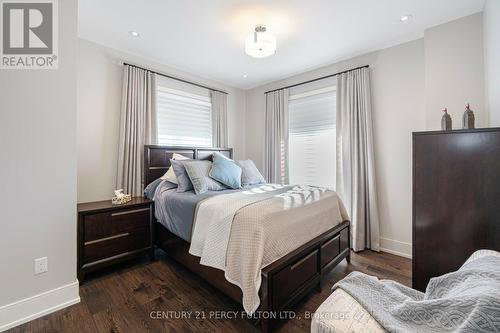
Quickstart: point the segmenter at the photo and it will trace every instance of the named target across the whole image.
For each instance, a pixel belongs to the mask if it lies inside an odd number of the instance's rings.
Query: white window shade
[[[163,145],[178,146],[212,147],[212,126],[211,103],[209,97],[189,93],[161,86],[157,86],[157,110],[158,144]]]
[[[303,184],[321,186],[335,189],[336,159],[336,95],[334,87],[329,87],[289,97],[289,161],[290,183],[295,184]]]

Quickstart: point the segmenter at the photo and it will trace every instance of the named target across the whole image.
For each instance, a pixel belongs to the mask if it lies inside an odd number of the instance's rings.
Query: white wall
[[[496,0],[487,0],[484,9],[484,40],[485,58],[486,104],[489,114],[490,126],[500,126],[500,1]]]
[[[115,188],[118,152],[119,117],[120,113],[123,69],[122,62],[129,62],[182,78],[223,90],[229,93],[228,98],[228,124],[229,146],[234,148],[235,158],[245,158],[245,127],[243,123],[245,116],[245,93],[241,90],[229,87],[182,72],[141,58],[99,45],[79,38],[78,71],[78,202],[83,202],[110,199]],[[189,88],[190,86],[172,80],[174,86],[181,88]]]
[[[411,132],[439,129],[443,108],[448,107],[454,121],[454,128],[460,128],[465,103],[470,102],[476,116],[476,127],[488,126],[488,114],[485,109],[484,96],[484,76],[482,12],[426,30],[422,39],[364,55],[259,87],[247,91],[246,108],[246,121],[247,125],[246,150],[248,157],[255,160],[259,168],[263,169],[265,109],[265,91],[308,80],[366,64],[370,65],[371,73],[376,169],[376,178],[378,189],[381,226],[381,247],[388,252],[411,256],[412,216],[411,195]],[[493,30],[498,24],[497,1],[489,25],[491,44],[500,36],[500,29]],[[498,75],[491,74],[490,79],[491,93],[490,101],[498,101]],[[490,58],[500,59],[497,54],[499,42],[490,48]],[[490,63],[490,73],[499,73],[498,67],[499,61]],[[500,124],[500,105],[495,107],[498,124]]]
[[[405,255],[411,255],[411,131],[425,130],[424,93],[424,40],[420,39],[415,41],[361,56],[263,86],[248,91],[246,103],[247,143],[246,149],[248,157],[255,160],[259,168],[263,166],[265,108],[265,91],[363,65],[369,64],[371,70],[373,113],[376,169],[381,221],[381,246],[387,250]]]
[[[0,197],[2,229],[0,233],[0,331],[11,326],[55,310],[66,305],[79,301],[78,284],[76,277],[76,59],[77,37],[77,0],[59,0],[59,70],[0,70],[0,149],[2,156],[0,167]],[[33,259],[48,256],[48,272],[35,276]]]
[[[446,106],[452,118],[454,129],[462,128],[462,118],[466,103],[470,103],[471,107],[475,114],[476,127],[486,127],[488,123],[488,115],[484,103],[484,82],[483,29],[482,13],[478,13],[428,29],[424,32],[425,46],[426,125],[429,130],[440,130],[440,121],[443,113],[442,111]]]

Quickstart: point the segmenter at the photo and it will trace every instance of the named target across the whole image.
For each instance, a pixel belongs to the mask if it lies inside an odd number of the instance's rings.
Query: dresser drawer
[[[336,236],[329,240],[321,246],[321,267],[323,267],[329,263],[334,259],[340,254],[340,235],[336,235]]]
[[[151,246],[151,232],[149,226],[147,226],[120,233],[104,238],[100,238],[96,240],[87,241],[84,243],[83,254],[83,262],[86,264],[136,250],[143,249]]]
[[[319,275],[318,260],[319,251],[316,248],[314,251],[303,257],[294,263],[284,268],[273,276],[273,298],[274,304],[278,307],[284,306],[287,299],[290,299],[290,294],[299,289],[303,284],[316,275]]]
[[[97,240],[129,232],[135,229],[147,227],[149,228],[150,222],[150,208],[138,208],[134,209],[118,210],[114,211],[87,215],[84,218],[84,240],[85,242]]]

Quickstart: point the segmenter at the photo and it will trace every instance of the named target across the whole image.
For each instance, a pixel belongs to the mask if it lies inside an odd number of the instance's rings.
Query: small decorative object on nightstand
[[[444,130],[452,130],[452,120],[451,116],[447,113],[447,108],[443,109],[444,113],[441,120],[441,129]]]
[[[129,194],[125,194],[122,188],[114,191],[115,196],[112,199],[112,203],[115,204],[123,204],[128,202],[131,201],[131,195]]]
[[[465,113],[464,111],[463,120],[463,129],[474,129],[475,127],[475,117],[473,112],[470,108],[469,102],[468,104],[467,102]]]
[[[119,205],[113,205],[111,200],[78,204],[78,227],[77,264],[78,280],[82,283],[86,273],[124,260],[149,254],[151,259],[154,260],[153,233],[153,201],[140,197],[134,197],[129,202]]]

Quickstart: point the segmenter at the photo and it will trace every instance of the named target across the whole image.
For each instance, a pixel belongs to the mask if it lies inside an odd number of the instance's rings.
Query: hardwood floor
[[[80,288],[81,303],[75,305],[12,329],[7,332],[93,332],[259,332],[251,320],[241,318],[241,311],[238,305],[199,278],[169,259],[162,251],[158,251],[158,260],[154,262],[140,260],[88,276],[88,280]],[[321,292],[312,292],[295,308],[296,318],[288,321],[280,328],[278,332],[310,332],[310,320],[303,317],[306,312],[314,312],[330,294],[332,285],[355,269],[359,271],[382,278],[395,280],[409,286],[411,282],[411,260],[389,254],[365,251],[357,254],[352,252],[350,265],[344,261],[327,276]],[[195,318],[196,314],[215,317],[222,315],[221,310],[230,311],[238,311],[238,319],[216,318]],[[191,315],[191,319],[178,317],[185,316]],[[151,318],[159,316],[164,318],[158,319]]]

